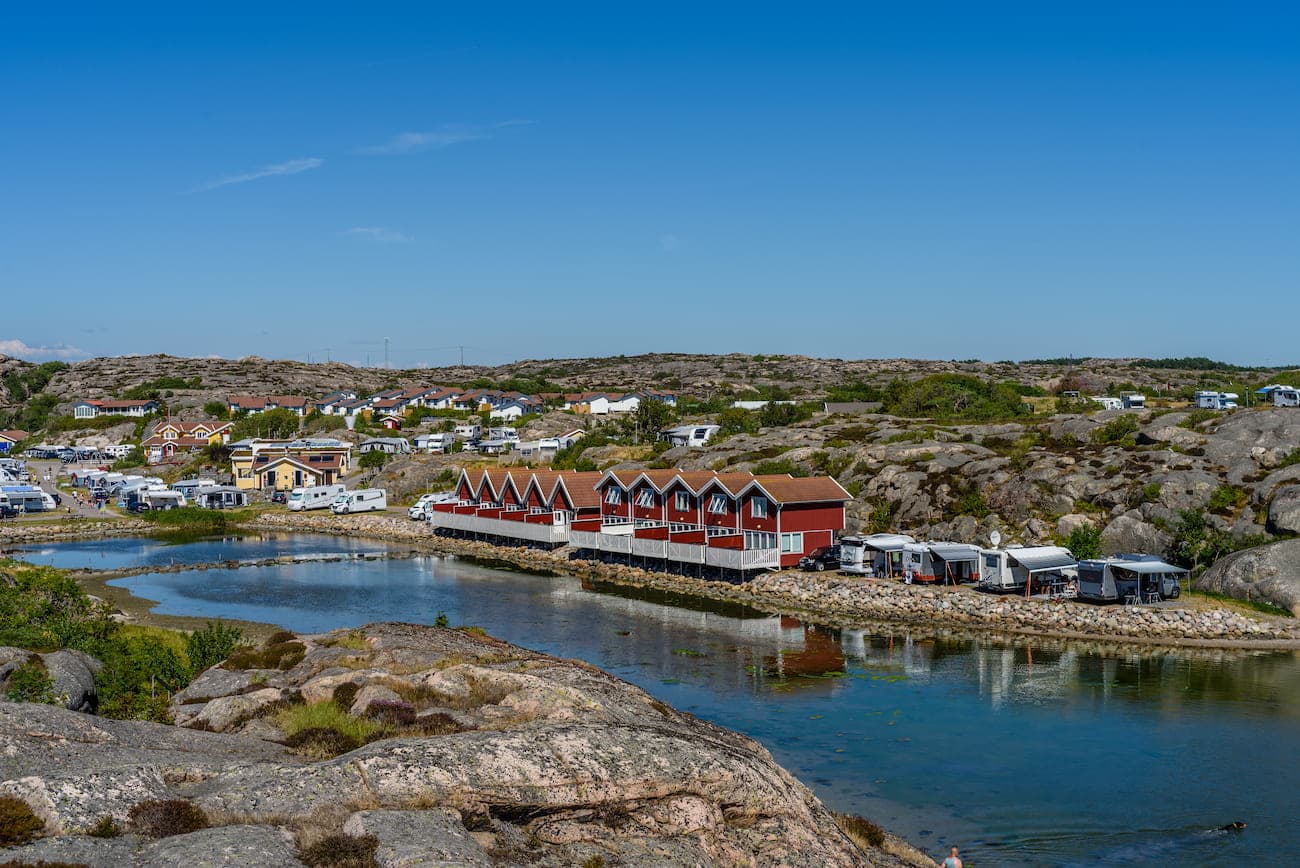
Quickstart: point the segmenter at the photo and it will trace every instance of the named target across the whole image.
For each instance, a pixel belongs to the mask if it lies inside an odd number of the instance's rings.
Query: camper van
[[[331,510],[336,514],[346,514],[373,511],[382,511],[387,509],[386,494],[385,489],[360,489],[350,492],[344,492],[338,495],[331,505]]]
[[[863,536],[849,536],[840,538],[840,572],[873,577],[894,577],[902,574],[902,554],[905,545],[916,542],[913,537],[900,534],[879,533]]]
[[[480,438],[482,434],[482,427],[480,423],[476,422],[464,422],[457,425],[454,430],[454,434],[456,438],[464,440],[476,440]]]
[[[488,432],[487,439],[492,440],[498,440],[511,443],[517,443],[520,439],[516,428],[507,426],[489,428]]]
[[[1239,406],[1236,402],[1239,396],[1235,393],[1229,393],[1213,391],[1197,391],[1195,395],[1195,406],[1200,409],[1223,410],[1235,409]]]
[[[1079,561],[1078,567],[1079,598],[1096,602],[1123,602],[1130,604],[1157,602],[1164,599],[1177,599],[1181,592],[1180,580],[1187,574],[1187,570],[1164,562],[1158,556],[1139,554],[1123,554],[1103,559]]]
[[[668,442],[672,446],[685,446],[695,448],[704,447],[715,434],[720,430],[720,426],[712,424],[686,425],[660,431],[659,439]]]
[[[420,497],[417,502],[408,509],[408,516],[413,520],[431,520],[435,505],[458,502],[458,495],[454,492],[427,493]]]
[[[1035,591],[1041,588],[1060,589],[1061,595],[1071,595],[1066,589],[1077,574],[1077,561],[1068,549],[1057,546],[1038,546],[1024,547],[1010,546],[1005,549],[980,549],[981,562],[979,586],[982,590],[1005,592],[1014,591]]]
[[[341,495],[347,491],[346,486],[342,484],[327,485],[298,488],[293,489],[289,495],[287,504],[290,511],[302,511],[329,508],[337,499]]]
[[[1272,390],[1272,402],[1275,407],[1300,407],[1300,389],[1282,386]]]
[[[187,500],[181,492],[171,489],[151,487],[137,492],[136,497],[137,509],[142,512],[144,508],[151,510],[166,510],[182,508],[187,505]]]
[[[1132,392],[1122,392],[1120,397],[1122,409],[1145,409],[1146,405],[1145,403],[1146,399],[1144,395]]]
[[[948,584],[979,581],[979,547],[971,544],[948,542],[905,543],[902,554],[902,564],[903,578],[906,583],[921,582]]]
[[[415,437],[415,448],[434,454],[441,454],[449,452],[456,441],[456,435],[451,432],[440,432]]]

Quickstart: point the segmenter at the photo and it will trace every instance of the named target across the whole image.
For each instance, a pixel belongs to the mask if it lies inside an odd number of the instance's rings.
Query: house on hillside
[[[156,400],[82,400],[73,404],[73,417],[79,419],[93,419],[102,416],[116,416],[141,417],[160,411],[160,405]]]
[[[351,445],[333,438],[306,438],[294,440],[279,440],[250,438],[230,444],[232,473],[235,485],[242,490],[252,490],[265,487],[275,487],[283,483],[285,478],[293,479],[292,473],[287,477],[277,474],[271,486],[267,486],[265,470],[275,461],[284,457],[296,458],[302,465],[312,469],[312,476],[323,480],[314,484],[332,484],[337,482],[351,470]]]
[[[173,460],[178,454],[193,453],[214,444],[228,443],[233,423],[214,421],[186,422],[167,420],[156,428],[151,436],[142,441],[141,447],[149,464],[158,464]]]
[[[5,453],[10,451],[29,436],[27,432],[17,429],[11,429],[7,430],[0,430],[0,453]]]
[[[258,413],[274,409],[285,409],[290,410],[300,417],[306,416],[310,409],[315,407],[317,403],[304,396],[285,395],[273,396],[259,396],[235,395],[228,398],[228,409],[231,414],[244,413]]]
[[[348,401],[354,401],[357,397],[355,392],[347,390],[333,392],[313,402],[313,408],[324,415],[335,415],[338,407]]]

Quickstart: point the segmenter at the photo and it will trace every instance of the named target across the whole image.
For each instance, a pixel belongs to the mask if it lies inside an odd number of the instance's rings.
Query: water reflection
[[[1178,858],[1196,864],[1243,864],[1299,845],[1289,806],[1294,770],[1300,767],[1300,665],[1295,654],[1116,648],[1085,642],[990,638],[953,632],[887,627],[848,631],[765,614],[752,609],[658,592],[493,570],[460,561],[428,558],[148,574],[115,581],[172,613],[266,621],[310,633],[385,619],[430,623],[443,611],[453,624],[476,624],[501,638],[562,656],[581,658],[640,685],[670,704],[755,737],[834,808],[862,812],[938,852],[949,841],[962,845],[975,863],[1040,864],[1095,860],[1129,843],[1156,844],[1186,831],[1245,818],[1249,831],[1212,845],[1192,841]]]

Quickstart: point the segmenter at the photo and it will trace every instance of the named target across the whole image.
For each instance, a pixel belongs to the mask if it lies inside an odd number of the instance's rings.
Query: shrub
[[[371,702],[366,712],[368,717],[382,724],[401,727],[408,726],[416,722],[416,710],[414,705],[403,701],[383,700]]]
[[[372,835],[355,836],[339,833],[326,836],[299,850],[299,856],[303,863],[311,868],[375,868],[378,839]]]
[[[24,844],[35,838],[44,830],[44,823],[31,809],[26,802],[11,796],[0,796],[0,848]]]
[[[778,459],[759,462],[753,466],[753,473],[758,476],[767,475],[777,475],[788,474],[795,477],[807,476],[808,472],[793,462],[787,459]]]
[[[876,824],[857,815],[838,813],[834,815],[837,824],[855,843],[864,848],[881,848],[885,842],[885,831]]]
[[[100,838],[116,838],[121,836],[124,830],[111,815],[103,817],[92,826],[86,830],[86,834],[91,837]]]
[[[1091,435],[1093,442],[1100,445],[1115,444],[1133,445],[1134,437],[1139,427],[1138,417],[1134,414],[1125,414],[1112,419],[1093,431]]]
[[[54,682],[49,676],[44,666],[38,657],[13,671],[6,683],[5,697],[10,701],[17,702],[62,705],[62,700],[54,693]]]
[[[285,745],[300,755],[314,759],[330,759],[355,750],[361,746],[361,742],[350,736],[332,729],[319,728],[301,730],[285,738]]]
[[[276,725],[289,737],[307,730],[322,729],[335,731],[354,740],[359,744],[363,744],[372,739],[380,730],[379,725],[371,721],[353,717],[338,707],[332,700],[304,705],[294,705],[280,711],[276,716]]]
[[[1145,502],[1151,503],[1159,501],[1163,487],[1158,483],[1150,483],[1142,486],[1142,495]]]
[[[243,635],[240,629],[226,625],[221,622],[209,622],[203,629],[194,631],[186,639],[186,656],[189,662],[191,672],[197,674],[225,660],[240,646]]]
[[[1097,558],[1101,556],[1102,531],[1098,528],[1088,525],[1082,525],[1073,529],[1065,541],[1065,545],[1076,558],[1081,560]]]
[[[186,800],[149,800],[134,805],[129,812],[129,826],[135,833],[154,838],[163,838],[186,834],[204,829],[209,826],[208,818],[201,808]]]
[[[1218,486],[1212,493],[1207,505],[1211,511],[1221,513],[1228,513],[1240,507],[1246,502],[1247,494],[1244,490],[1228,484]]]
[[[263,649],[245,648],[239,649],[226,660],[222,667],[230,670],[267,669],[287,670],[301,662],[305,655],[306,650],[304,644],[295,640],[267,644]]]
[[[334,689],[331,699],[334,705],[341,710],[346,712],[350,710],[360,689],[360,685],[354,682],[345,682]]]

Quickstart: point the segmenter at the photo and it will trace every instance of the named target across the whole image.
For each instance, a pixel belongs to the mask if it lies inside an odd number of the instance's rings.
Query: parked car
[[[278,504],[285,504],[288,500],[288,494],[283,491],[275,491],[272,495],[271,502]]]
[[[840,566],[840,545],[835,545],[820,547],[800,559],[798,566],[802,570],[811,571],[838,570]]]
[[[16,518],[19,514],[19,509],[15,506],[6,503],[0,504],[0,519],[9,518]]]

